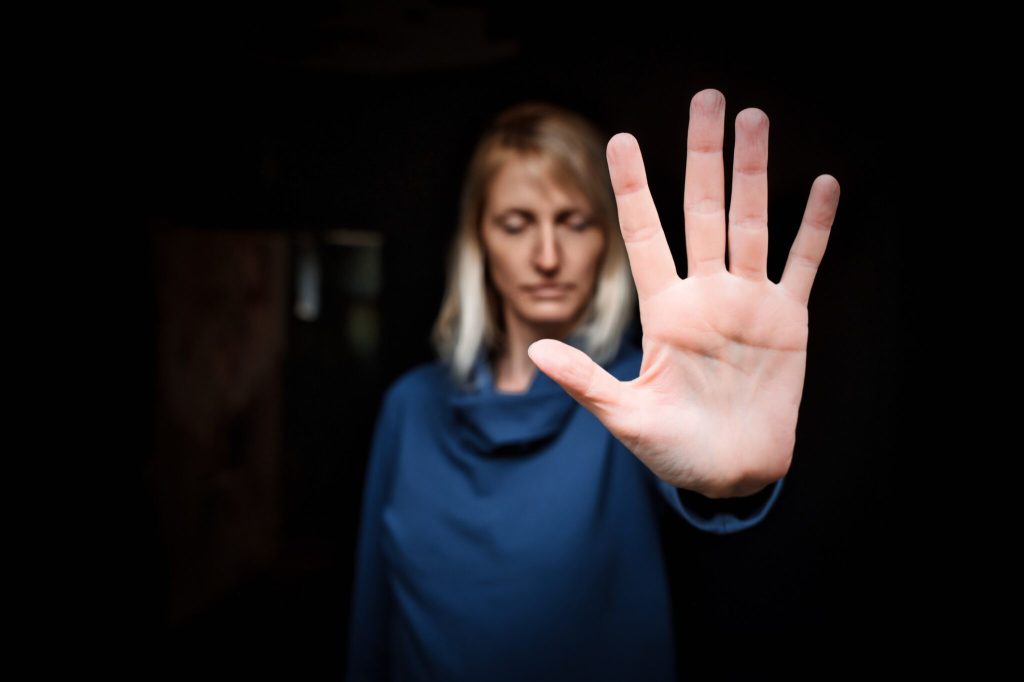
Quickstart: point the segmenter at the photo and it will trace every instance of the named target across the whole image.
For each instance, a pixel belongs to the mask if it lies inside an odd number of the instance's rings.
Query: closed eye
[[[503,223],[499,223],[500,227],[506,232],[511,234],[515,234],[521,232],[525,229],[525,226],[520,224]]]

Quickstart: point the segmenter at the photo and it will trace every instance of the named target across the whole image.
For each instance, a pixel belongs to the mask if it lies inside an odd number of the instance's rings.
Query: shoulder
[[[439,360],[423,362],[404,371],[389,384],[384,393],[381,406],[385,409],[395,409],[411,401],[421,403],[425,400],[437,400],[447,389],[450,382],[446,366]]]

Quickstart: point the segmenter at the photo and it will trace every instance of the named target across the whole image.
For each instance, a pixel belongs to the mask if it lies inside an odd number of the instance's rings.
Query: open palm
[[[694,95],[690,106],[684,196],[687,278],[680,279],[649,189],[640,149],[634,137],[621,132],[610,139],[606,152],[623,236],[638,294],[643,337],[643,360],[638,378],[620,382],[580,350],[554,339],[537,340],[528,350],[535,364],[599,419],[641,461],[667,483],[715,498],[749,495],[787,474],[791,462],[805,373],[808,332],[807,303],[816,271],[823,257],[839,199],[839,184],[832,175],[819,175],[812,185],[804,215],[779,284],[767,279],[767,192],[768,116],[754,107],[737,114],[731,202],[728,217],[729,268],[725,263],[727,237],[723,152],[725,100],[720,90],[706,89]]]

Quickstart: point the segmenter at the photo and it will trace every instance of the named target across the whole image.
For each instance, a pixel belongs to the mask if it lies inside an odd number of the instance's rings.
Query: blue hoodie
[[[481,352],[468,387],[457,387],[440,360],[415,366],[392,383],[383,397],[368,463],[357,543],[346,680],[542,681],[601,680],[672,681],[676,680],[669,587],[660,543],[658,517],[666,505],[699,530],[722,534],[737,532],[759,523],[776,501],[785,478],[748,498],[712,500],[691,491],[677,489],[658,478],[589,412],[539,369],[525,394],[495,393],[491,369]],[[624,337],[617,356],[603,366],[621,381],[638,377],[643,351]]]

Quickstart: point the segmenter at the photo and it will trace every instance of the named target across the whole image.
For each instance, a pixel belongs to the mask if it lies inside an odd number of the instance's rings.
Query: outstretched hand
[[[779,284],[767,279],[767,203],[768,117],[755,107],[737,114],[731,201],[728,216],[729,268],[725,266],[726,234],[723,149],[725,98],[719,90],[705,89],[692,97],[689,117],[684,195],[687,278],[680,279],[649,189],[639,145],[629,133],[618,133],[608,141],[607,155],[621,228],[638,294],[643,337],[643,358],[638,378],[620,382],[579,349],[551,338],[537,341],[527,350],[535,365],[597,417],[644,464],[667,483],[715,498],[751,495],[787,474],[791,463],[805,373],[808,332],[807,303],[815,274],[824,254],[840,195],[837,179],[824,173],[814,180],[800,226]]]

